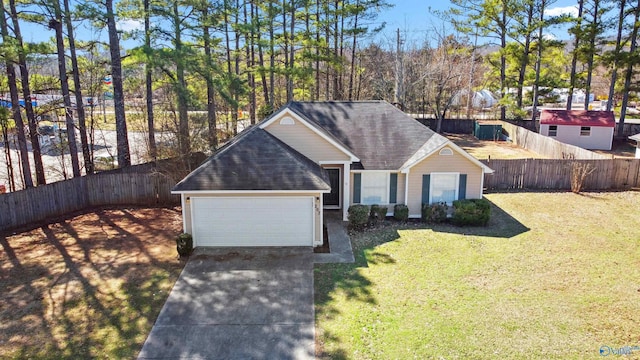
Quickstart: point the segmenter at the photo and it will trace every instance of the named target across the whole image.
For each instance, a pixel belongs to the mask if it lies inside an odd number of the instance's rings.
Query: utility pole
[[[404,83],[403,74],[403,66],[402,45],[403,41],[401,39],[400,34],[400,30],[398,27],[397,32],[397,39],[396,60],[395,83],[394,104],[404,111],[404,90],[403,81]]]

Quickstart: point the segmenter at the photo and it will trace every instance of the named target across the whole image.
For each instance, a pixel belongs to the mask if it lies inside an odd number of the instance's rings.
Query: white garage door
[[[312,246],[314,229],[314,197],[228,197],[206,198],[191,197],[193,233],[195,246]]]

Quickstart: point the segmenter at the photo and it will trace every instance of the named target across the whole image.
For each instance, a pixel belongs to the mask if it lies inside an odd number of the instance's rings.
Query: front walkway
[[[315,335],[313,291],[313,263],[354,262],[349,238],[343,222],[329,215],[325,220],[328,232],[331,253],[317,254],[310,248],[221,248],[199,249],[190,258],[170,294],[139,354],[138,359],[313,359],[315,355]]]

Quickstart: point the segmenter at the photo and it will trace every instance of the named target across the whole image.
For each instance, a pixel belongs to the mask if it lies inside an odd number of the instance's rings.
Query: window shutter
[[[461,200],[466,198],[466,190],[467,178],[467,174],[460,174],[459,177],[459,186],[458,199]]]
[[[424,176],[423,174],[422,189],[422,203],[425,204],[429,204],[429,200],[430,180],[430,176],[429,174],[425,174]]]
[[[354,176],[354,183],[353,188],[354,186],[353,202],[356,203],[360,203],[361,201],[361,174],[359,173],[355,173]]]
[[[389,204],[393,204],[397,202],[397,188],[398,174],[396,173],[391,173],[390,176],[390,185]]]

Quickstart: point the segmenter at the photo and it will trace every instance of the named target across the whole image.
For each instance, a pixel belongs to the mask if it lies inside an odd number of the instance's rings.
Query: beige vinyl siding
[[[281,125],[280,121],[282,117],[290,117],[286,112],[264,129],[291,147],[310,159],[317,162],[324,161],[350,161],[349,156],[320,136],[305,125],[301,123],[296,119],[293,119],[294,125]]]
[[[397,199],[396,204],[406,204],[405,196],[406,180],[406,174],[400,173],[398,175],[397,192]],[[390,208],[390,212],[394,211]]]
[[[483,175],[482,168],[471,161],[453,149],[453,155],[440,155],[436,152],[414,166],[410,168],[408,184],[409,188],[407,204],[409,208],[409,212],[410,216],[421,216],[422,194],[422,185],[423,175],[435,172],[455,172],[461,174],[467,174],[466,194],[466,198],[482,198],[482,183]]]
[[[256,193],[198,193],[196,194],[183,194],[186,200],[187,196],[192,199],[199,196],[204,197],[257,197],[255,196],[267,197],[271,196],[276,197],[284,197],[288,196],[295,197],[302,197],[311,196],[318,199],[322,198],[322,193],[262,193],[264,194]],[[315,229],[315,242],[314,246],[321,245],[323,240],[323,233],[321,215],[321,210],[319,206],[316,206],[314,215]],[[185,227],[188,233],[192,233],[192,224],[191,205],[189,202],[183,210],[183,221],[185,221]],[[283,212],[283,209],[275,209],[273,210]]]

